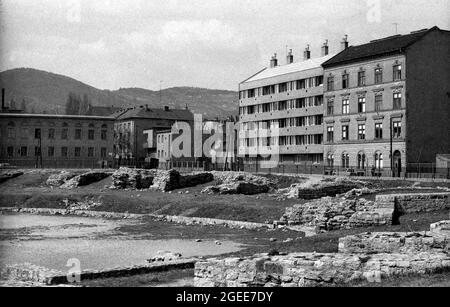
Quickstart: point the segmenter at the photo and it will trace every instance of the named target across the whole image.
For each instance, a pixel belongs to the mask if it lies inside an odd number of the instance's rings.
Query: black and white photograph
[[[261,303],[276,305],[282,297],[299,296],[302,288],[327,288],[450,288],[450,0],[0,0],[0,288],[145,288],[172,304]]]

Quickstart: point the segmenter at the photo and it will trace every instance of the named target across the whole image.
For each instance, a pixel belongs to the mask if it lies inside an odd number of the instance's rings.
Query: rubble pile
[[[72,189],[83,186],[87,186],[88,185],[102,180],[108,177],[112,174],[111,172],[101,171],[91,171],[93,172],[88,172],[74,177],[71,179],[67,181],[62,185],[61,184],[60,188],[65,189]]]
[[[149,259],[147,259],[147,262],[151,263],[156,262],[168,262],[172,261],[179,260],[182,258],[182,254],[178,253],[175,253],[167,251],[158,251],[156,255],[153,257]]]
[[[114,189],[148,189],[153,183],[154,178],[157,172],[156,170],[132,169],[131,168],[121,167],[119,170],[115,171],[112,175],[113,182],[111,188]]]
[[[212,172],[216,185],[214,186],[210,186],[201,191],[202,193],[213,194],[233,194],[254,195],[268,192],[275,187],[274,182],[265,177],[257,176],[253,175],[249,173],[235,172]]]
[[[75,177],[76,175],[77,174],[66,171],[62,171],[61,173],[55,174],[50,175],[46,182],[47,185],[51,187],[59,187],[62,185],[67,181]]]
[[[153,184],[150,188],[155,190],[164,191],[162,192],[172,191],[176,189],[180,188],[180,177],[181,177],[179,172],[173,169],[167,171],[163,171],[161,170],[157,171],[156,175],[153,180]]]
[[[282,189],[278,190],[278,193],[283,195],[290,199],[304,199],[308,200],[317,199],[324,197],[335,197],[338,195],[347,193],[353,191],[352,193],[362,193],[369,192],[369,190],[365,190],[364,182],[356,180],[352,180],[345,178],[325,179],[318,177],[310,177],[307,181],[293,185],[286,189]]]

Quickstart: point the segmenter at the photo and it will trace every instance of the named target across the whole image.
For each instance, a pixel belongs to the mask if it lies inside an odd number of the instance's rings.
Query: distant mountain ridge
[[[139,88],[121,88],[115,91],[107,90],[101,90],[69,77],[48,72],[29,68],[19,68],[0,72],[0,87],[6,89],[6,103],[14,101],[15,106],[19,108],[24,104],[27,112],[58,114],[64,114],[66,101],[70,91],[79,95],[87,95],[93,106],[102,107],[131,107],[145,105],[154,108],[162,108],[166,106],[173,108],[183,108],[187,107],[195,113],[202,113],[206,118],[225,117],[238,114],[238,93],[233,91],[187,87],[177,87],[165,89],[160,92]]]

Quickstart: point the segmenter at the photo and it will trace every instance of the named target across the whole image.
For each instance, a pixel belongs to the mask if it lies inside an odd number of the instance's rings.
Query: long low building
[[[55,115],[43,114],[0,113],[0,163],[9,163],[16,166],[25,167],[76,167],[97,168],[111,166],[113,159],[114,125],[114,117],[92,116]]]

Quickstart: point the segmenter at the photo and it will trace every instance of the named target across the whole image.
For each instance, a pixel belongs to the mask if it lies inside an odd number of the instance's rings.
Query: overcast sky
[[[327,38],[330,42],[330,52],[338,51],[340,41],[345,33],[349,35],[350,44],[358,44],[373,39],[395,34],[395,22],[400,34],[436,25],[445,29],[450,29],[450,1],[446,0],[0,0],[0,71],[20,67],[29,67],[66,75],[102,89],[117,89],[121,87],[139,87],[158,90],[162,79],[163,88],[178,86],[190,86],[236,90],[238,83],[267,65],[270,57],[274,52],[278,53],[281,64],[285,62],[286,45],[293,50],[297,60],[301,58],[303,50],[307,44],[311,45],[312,57],[319,56],[321,43]]]

